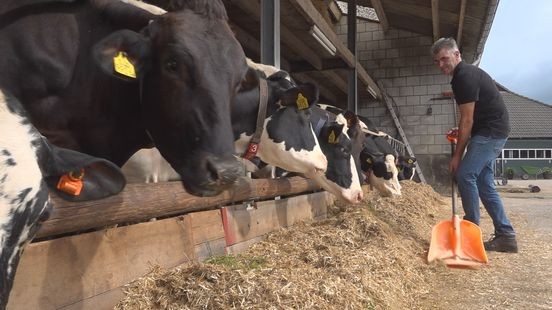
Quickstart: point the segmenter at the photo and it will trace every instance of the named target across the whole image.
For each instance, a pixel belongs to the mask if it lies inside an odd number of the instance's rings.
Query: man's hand
[[[452,157],[449,162],[449,172],[453,174],[455,174],[459,166],[461,159],[461,157],[455,155],[455,156]]]

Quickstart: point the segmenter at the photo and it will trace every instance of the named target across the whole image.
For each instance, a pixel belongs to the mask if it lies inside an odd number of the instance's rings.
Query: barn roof
[[[357,0],[357,16],[370,20],[378,20],[385,29],[392,27],[430,36],[435,40],[440,37],[454,37],[458,42],[463,55],[463,59],[471,63],[478,62],[482,54],[498,6],[499,0],[441,0],[437,1],[421,0]],[[347,1],[337,1],[341,10],[346,13]]]
[[[547,139],[552,138],[552,106],[546,104],[515,93],[509,90],[497,83],[506,105],[509,112],[511,128],[510,138],[530,138],[532,139],[543,138]]]

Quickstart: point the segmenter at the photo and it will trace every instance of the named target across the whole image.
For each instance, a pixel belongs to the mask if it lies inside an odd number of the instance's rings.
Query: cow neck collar
[[[268,91],[267,80],[260,78],[259,81],[259,106],[256,125],[256,129],[251,139],[247,149],[245,153],[242,157],[249,160],[256,156],[264,127],[264,123],[266,118],[266,114],[268,102]]]

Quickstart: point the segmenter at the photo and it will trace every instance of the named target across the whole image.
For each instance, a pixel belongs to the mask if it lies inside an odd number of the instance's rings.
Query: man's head
[[[443,74],[452,75],[455,68],[457,64],[461,62],[461,55],[456,42],[453,38],[440,38],[432,45],[431,50],[434,62],[439,68]]]

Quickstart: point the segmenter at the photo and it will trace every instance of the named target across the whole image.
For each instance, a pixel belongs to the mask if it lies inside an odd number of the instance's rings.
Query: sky
[[[480,65],[496,81],[515,93],[552,105],[552,0],[500,0],[499,4],[484,50]]]

